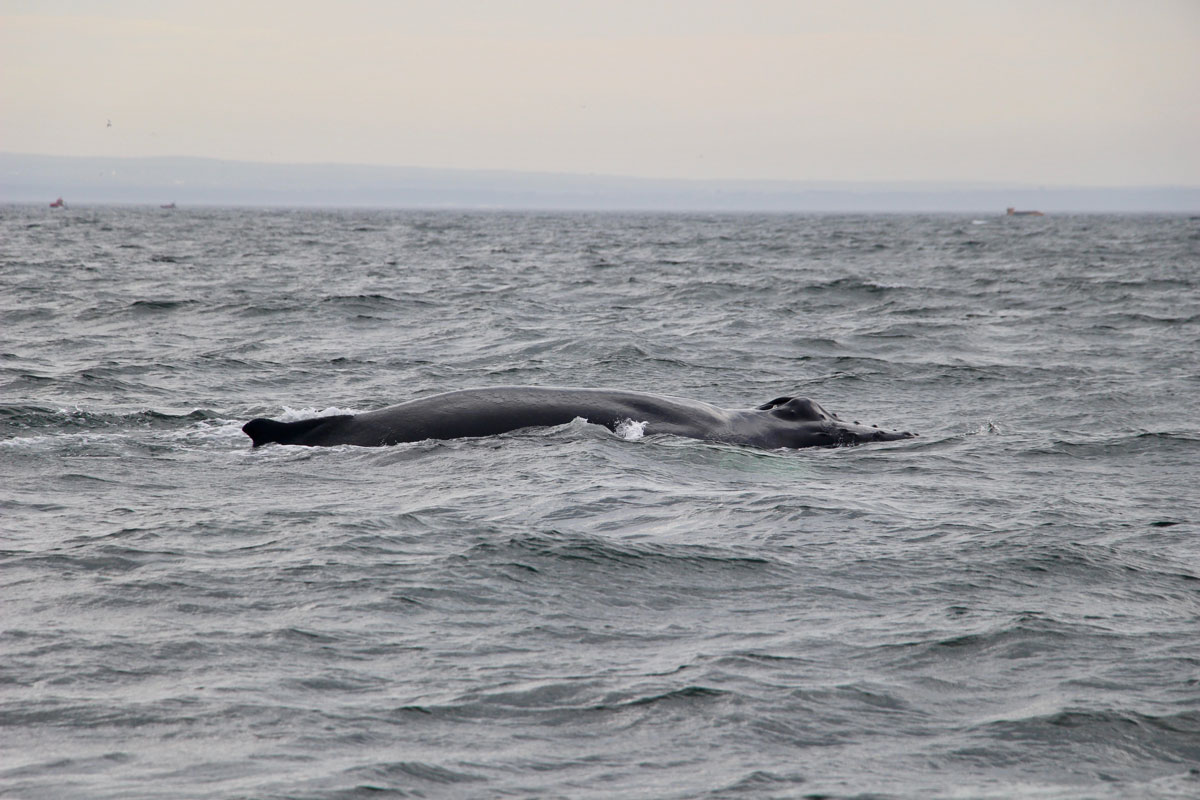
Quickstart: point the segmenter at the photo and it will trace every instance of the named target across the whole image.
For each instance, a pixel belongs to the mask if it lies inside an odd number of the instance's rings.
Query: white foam
[[[628,441],[635,441],[644,437],[647,421],[638,422],[631,419],[625,419],[616,424],[614,431],[617,435]]]
[[[328,407],[324,409],[307,408],[297,409],[283,405],[281,414],[276,419],[282,422],[290,422],[319,417],[342,415],[355,415],[362,412],[356,410],[346,409],[338,407]]]

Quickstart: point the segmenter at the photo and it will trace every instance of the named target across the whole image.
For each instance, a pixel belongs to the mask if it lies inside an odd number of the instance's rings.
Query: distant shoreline
[[[133,158],[73,157],[0,152],[0,203],[49,203],[61,195],[70,205],[147,205],[309,208],[386,208],[519,211],[618,211],[835,213],[965,213],[1003,216],[1007,207],[1034,208],[1047,213],[1200,213],[1200,187],[1180,186],[1111,187],[1045,187],[983,183],[825,182],[661,179],[614,176],[336,164],[280,164],[185,157]]]

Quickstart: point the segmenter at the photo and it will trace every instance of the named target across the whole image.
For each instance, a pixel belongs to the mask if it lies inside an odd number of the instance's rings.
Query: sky
[[[834,181],[1012,182],[1051,186],[1200,185],[1200,0],[874,0],[341,0],[337,2],[0,0],[0,151],[102,157],[186,156],[287,163],[333,163],[577,173],[663,178]]]

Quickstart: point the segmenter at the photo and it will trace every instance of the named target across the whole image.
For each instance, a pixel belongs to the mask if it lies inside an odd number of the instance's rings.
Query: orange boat
[[[66,208],[66,204],[60,196],[53,202],[49,204],[49,208]]]

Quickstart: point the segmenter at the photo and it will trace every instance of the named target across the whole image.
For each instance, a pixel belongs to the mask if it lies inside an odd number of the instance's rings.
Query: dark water
[[[626,216],[6,207],[0,210],[0,796],[19,798],[321,798],[1200,797],[1200,357],[1200,221],[1184,217]],[[849,418],[921,432],[912,442],[775,453],[666,437],[623,438],[587,424],[382,449],[269,447],[253,452],[238,427],[248,418],[373,409],[424,394],[496,383],[627,387],[742,407],[798,392]]]

